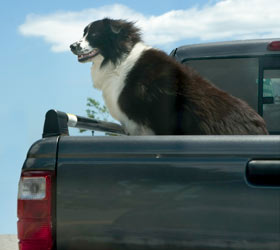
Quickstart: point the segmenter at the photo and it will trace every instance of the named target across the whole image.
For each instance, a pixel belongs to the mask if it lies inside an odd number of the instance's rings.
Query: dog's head
[[[102,64],[103,65],[110,61],[115,64],[126,54],[130,52],[133,47],[137,42],[141,41],[140,33],[138,28],[134,26],[134,23],[123,20],[115,20],[107,18],[90,23],[86,28],[85,26],[84,33],[82,39],[77,42],[73,43],[70,47],[73,53],[78,56],[79,62],[94,62],[95,56],[100,55],[104,58]]]

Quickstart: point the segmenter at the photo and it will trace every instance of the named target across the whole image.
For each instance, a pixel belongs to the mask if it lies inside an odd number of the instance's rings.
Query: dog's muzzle
[[[99,54],[99,50],[95,48],[94,48],[90,51],[83,51],[83,49],[81,47],[79,42],[77,42],[70,45],[70,48],[73,53],[74,54],[78,56],[78,61],[81,62],[85,62]]]
[[[80,54],[77,52],[82,50],[82,49],[79,43],[77,42],[76,42],[70,45],[70,47],[71,51],[76,55]]]

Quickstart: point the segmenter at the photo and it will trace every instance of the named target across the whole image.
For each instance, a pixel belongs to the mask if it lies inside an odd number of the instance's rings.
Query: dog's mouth
[[[98,49],[94,49],[90,52],[85,54],[78,54],[78,60],[79,62],[83,62],[88,60],[94,57],[99,54],[99,50]]]

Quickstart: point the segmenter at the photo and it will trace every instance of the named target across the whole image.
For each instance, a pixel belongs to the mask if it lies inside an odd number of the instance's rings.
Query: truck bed
[[[267,170],[271,171],[271,162],[279,168],[280,136],[152,136],[84,137],[63,136],[43,139],[31,148],[24,170],[35,168],[34,161],[39,162],[42,169],[56,169],[56,214],[55,221],[57,249],[208,249],[280,249],[280,224],[279,218],[280,210],[280,190],[276,183],[262,183],[249,172],[248,168],[268,163]],[[261,179],[265,179],[269,173],[264,172]],[[48,155],[45,151],[52,151]]]

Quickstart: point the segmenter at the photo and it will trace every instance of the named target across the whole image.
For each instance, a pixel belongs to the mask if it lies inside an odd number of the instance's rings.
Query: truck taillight
[[[267,47],[268,50],[273,51],[280,51],[280,41],[272,41],[274,42],[270,42]]]
[[[52,250],[54,243],[52,217],[52,192],[54,180],[54,175],[52,171],[26,171],[21,174],[18,193],[18,227],[19,249],[22,250]]]

